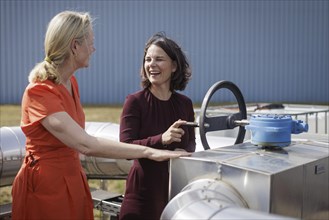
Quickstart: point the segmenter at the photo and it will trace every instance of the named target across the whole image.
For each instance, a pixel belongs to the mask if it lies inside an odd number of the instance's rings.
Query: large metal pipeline
[[[1,127],[0,130],[0,183],[0,187],[11,185],[15,177],[21,166],[25,153],[25,136],[20,127],[15,125],[14,127]],[[80,154],[80,161],[89,179],[125,179],[132,164],[132,160],[118,159],[112,159],[96,157],[90,157]],[[87,133],[94,136],[107,138],[118,141],[119,139],[119,124],[100,122],[86,122],[85,129]],[[234,142],[233,138],[210,136],[208,140],[210,144],[215,144],[223,146],[227,146]],[[204,151],[199,136],[196,137],[197,147],[197,151]]]
[[[1,127],[0,134],[0,177],[1,181],[0,182],[0,186],[6,186],[12,184],[13,180],[21,166],[25,153],[25,136],[20,127]]]
[[[193,219],[237,219],[268,220],[272,219],[283,220],[291,220],[296,218],[293,218],[284,216],[257,211],[250,209],[249,208],[247,203],[235,188],[229,184],[220,180],[208,179],[200,179],[192,182],[183,188],[181,192],[171,200],[165,208],[161,216],[161,220],[170,219],[174,220]]]
[[[0,134],[0,187],[11,185],[15,177],[21,166],[25,153],[25,136],[20,127],[1,127]],[[113,159],[94,157],[90,157],[80,154],[80,160],[88,178],[103,179],[125,179],[128,172],[131,166],[132,161],[121,159]],[[86,132],[95,136],[108,138],[114,140],[118,140],[119,134],[119,124],[96,122],[86,122]]]

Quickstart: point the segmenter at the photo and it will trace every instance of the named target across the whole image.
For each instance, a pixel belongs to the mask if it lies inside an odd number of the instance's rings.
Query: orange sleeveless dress
[[[93,219],[93,204],[86,176],[80,162],[79,153],[75,150],[65,145],[45,129],[40,122],[44,118],[56,112],[67,112],[83,129],[85,124],[85,116],[80,101],[78,86],[76,79],[73,75],[71,79],[73,94],[73,98],[62,84],[57,85],[48,80],[41,82],[29,84],[24,93],[22,101],[22,114],[21,127],[26,137],[26,155],[20,170],[15,178],[12,189],[12,219],[48,219]]]

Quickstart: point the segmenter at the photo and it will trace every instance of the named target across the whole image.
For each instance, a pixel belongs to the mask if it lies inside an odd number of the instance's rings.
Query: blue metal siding
[[[192,98],[193,102],[200,103],[208,89],[212,84],[220,80],[229,80],[237,84],[242,91],[247,102],[274,102],[319,103],[329,104],[329,43],[329,1],[257,1],[132,1],[30,1],[5,1],[0,2],[1,45],[0,86],[0,104],[13,103],[20,103],[22,94],[26,85],[29,72],[35,64],[44,58],[43,43],[47,24],[54,15],[63,10],[71,10],[88,11],[96,18],[94,30],[96,51],[93,56],[89,68],[80,70],[76,74],[80,84],[81,99],[84,104],[122,104],[126,95],[140,89],[139,71],[145,43],[152,34],[158,31],[164,31],[181,45],[186,52],[193,69],[193,78],[183,93]],[[228,96],[226,101],[230,101],[232,97]]]

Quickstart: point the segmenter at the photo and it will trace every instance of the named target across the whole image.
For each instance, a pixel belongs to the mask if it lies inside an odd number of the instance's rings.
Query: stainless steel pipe
[[[15,177],[21,166],[23,159],[25,155],[25,136],[20,127],[1,127],[0,134],[0,186],[4,186],[11,185]]]
[[[11,185],[15,177],[21,166],[25,153],[25,136],[20,127],[0,127],[0,187]],[[132,163],[132,161],[121,159],[112,159],[93,157],[88,157],[81,154],[80,159],[82,165],[86,173],[88,178],[107,179],[125,179],[128,173]],[[119,134],[119,124],[96,122],[86,122],[86,132],[95,136],[107,138],[114,140],[118,140]]]
[[[214,219],[233,219],[268,220],[272,219],[283,220],[292,220],[293,218],[248,209],[248,205],[243,198],[234,187],[229,184],[219,180],[209,179],[200,179],[192,182],[183,188],[181,192],[170,201],[165,208],[161,216],[161,220],[172,219],[170,220],[207,219],[209,220]]]

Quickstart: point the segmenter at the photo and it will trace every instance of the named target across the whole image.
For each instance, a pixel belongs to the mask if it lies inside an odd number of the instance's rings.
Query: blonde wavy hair
[[[80,43],[82,43],[88,33],[88,29],[92,24],[92,20],[90,15],[86,12],[65,11],[56,15],[50,22],[47,29],[44,45],[45,49],[45,60],[41,62],[36,64],[29,74],[29,82],[44,81],[48,79],[52,81],[57,84],[60,84],[61,77],[57,69],[69,56],[71,52],[70,46],[73,39],[77,40]]]

